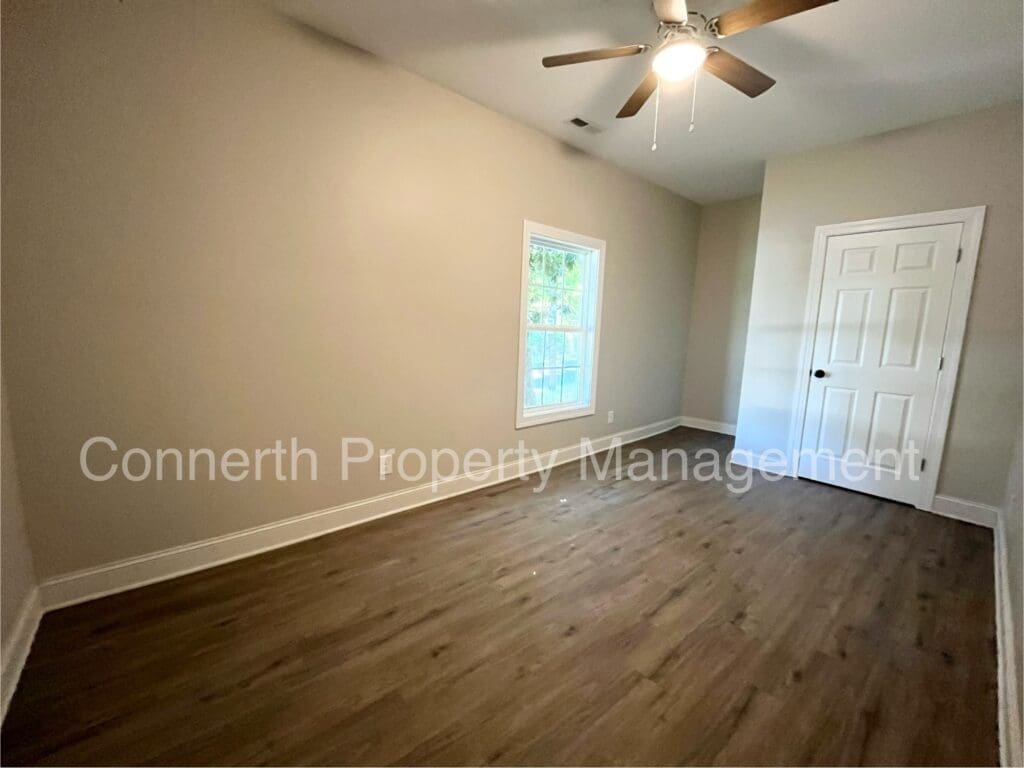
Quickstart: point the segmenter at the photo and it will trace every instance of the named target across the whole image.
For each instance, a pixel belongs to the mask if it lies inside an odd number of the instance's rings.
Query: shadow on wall
[[[308,40],[327,48],[375,62],[382,67],[388,66],[384,61],[371,52],[326,32],[295,16],[282,12],[278,12],[278,16],[289,26]]]
[[[760,196],[753,197],[702,206],[693,304],[683,385],[683,417],[736,425],[743,369],[760,213]]]

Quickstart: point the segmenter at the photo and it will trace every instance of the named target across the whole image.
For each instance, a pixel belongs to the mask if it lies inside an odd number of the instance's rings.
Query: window
[[[527,221],[524,225],[522,291],[518,393],[517,428],[593,414],[595,409],[596,377],[601,295],[605,242]]]

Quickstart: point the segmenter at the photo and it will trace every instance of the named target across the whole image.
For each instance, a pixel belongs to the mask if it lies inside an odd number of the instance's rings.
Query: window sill
[[[538,411],[539,412],[526,414],[521,413],[517,415],[515,428],[520,429],[545,424],[589,416],[596,412],[596,407],[591,405]]]

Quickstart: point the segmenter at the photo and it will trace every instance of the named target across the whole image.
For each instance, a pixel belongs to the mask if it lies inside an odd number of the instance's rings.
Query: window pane
[[[544,280],[545,284],[551,287],[559,287],[562,283],[562,273],[564,265],[563,253],[562,252],[549,249],[545,249],[545,259],[544,268],[545,278]]]
[[[542,406],[543,402],[543,370],[527,370],[524,391],[524,400],[526,408]]]
[[[544,315],[543,311],[544,289],[539,286],[530,285],[528,291],[528,305],[527,312],[529,324],[537,324],[543,322]]]
[[[572,367],[563,369],[562,377],[561,402],[566,403],[570,403],[578,401],[579,397],[579,368]]]
[[[566,291],[562,293],[562,302],[559,324],[576,327],[581,327],[582,294],[578,292],[572,292]]]
[[[564,352],[563,365],[567,366],[578,366],[582,364],[582,333],[564,333]]]
[[[544,257],[544,250],[538,246],[531,244],[530,247],[529,282],[532,284],[542,284],[544,277],[543,267]]]
[[[564,332],[547,332],[544,357],[544,366],[550,368],[561,367],[563,363],[565,336]]]
[[[561,401],[561,369],[546,369],[544,373],[543,400],[543,405],[558,405]]]
[[[529,331],[527,334],[527,368],[542,368],[544,365],[544,360],[545,346],[544,333],[540,331]]]
[[[580,290],[582,286],[582,258],[579,254],[569,253],[565,255],[564,280],[564,288],[571,290]]]
[[[559,318],[561,303],[560,290],[548,288],[544,290],[544,310],[541,322],[550,325],[557,325],[559,322]]]

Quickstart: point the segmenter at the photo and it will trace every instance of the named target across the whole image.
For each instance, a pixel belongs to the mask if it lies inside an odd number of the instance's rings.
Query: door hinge
[[[924,472],[926,464],[926,459],[922,459],[920,465],[920,470]]]
[[[960,263],[963,253],[963,248],[959,246],[956,261],[956,263]]]
[[[944,356],[940,356],[939,364],[938,366],[938,370],[942,371],[944,364]]]

